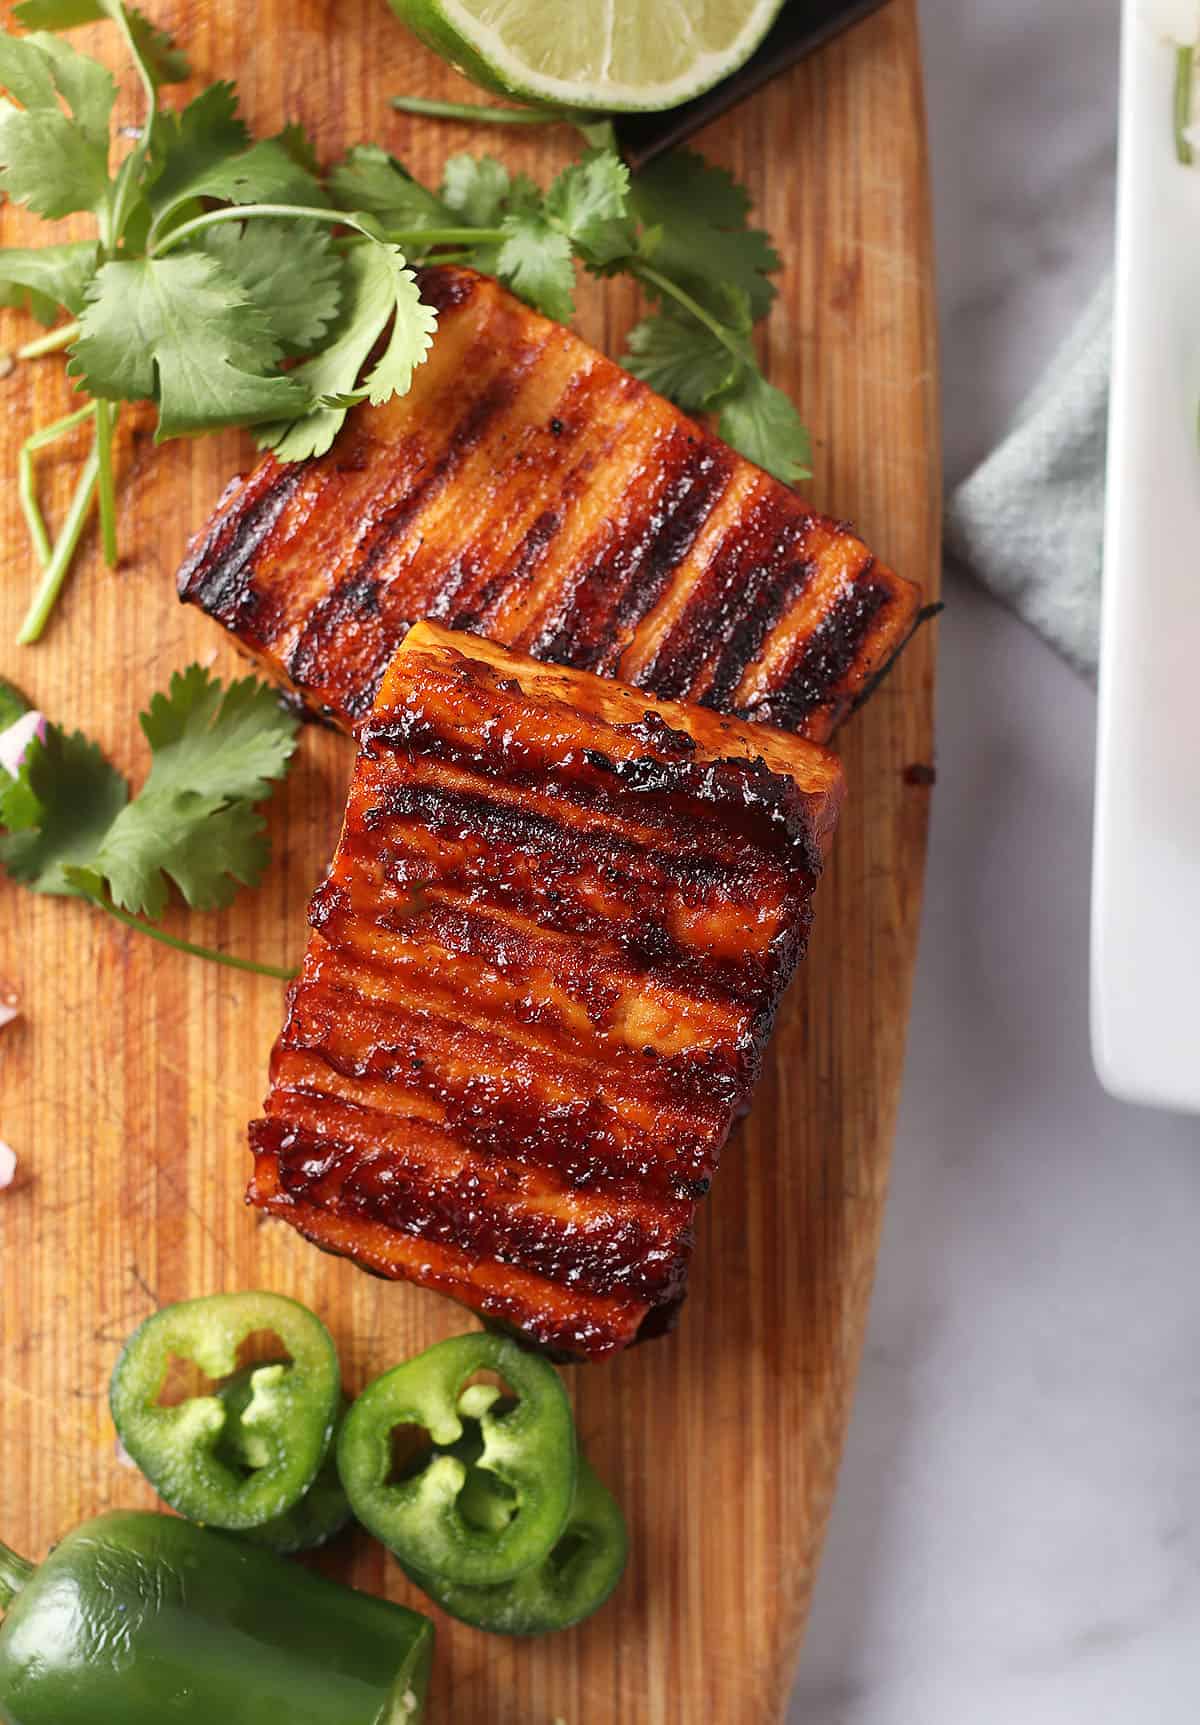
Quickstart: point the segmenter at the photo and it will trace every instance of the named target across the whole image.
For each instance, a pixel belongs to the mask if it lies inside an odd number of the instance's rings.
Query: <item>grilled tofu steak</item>
[[[421,292],[440,309],[437,337],[407,396],[353,409],[330,451],[320,458],[282,466],[271,456],[231,484],[179,573],[180,595],[222,622],[273,676],[291,686],[310,707],[348,729],[364,719],[407,627],[424,617],[510,645],[538,659],[610,675],[662,697],[687,700],[822,741],[883,672],[919,620],[919,590],[879,563],[847,526],[824,517],[568,330],[530,310],[492,279],[455,267],[421,271]]]
[[[249,1129],[256,1163],[249,1200],[372,1271],[437,1289],[566,1357],[597,1359],[668,1327],[684,1293],[695,1215],[734,1119],[746,1109],[780,996],[806,945],[812,896],[843,793],[838,760],[810,742],[509,652],[477,637],[421,623],[406,636],[364,725],[339,848],[309,910],[312,935],[273,1056],[265,1115]]]

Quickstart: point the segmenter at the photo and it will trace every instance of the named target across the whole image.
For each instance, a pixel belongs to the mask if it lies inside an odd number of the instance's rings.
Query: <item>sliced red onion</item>
[[[30,709],[0,733],[0,767],[12,778],[18,775],[28,748],[33,739],[44,740],[46,732],[46,720],[43,714],[35,709]]]
[[[0,1191],[12,1184],[15,1177],[17,1166],[17,1157],[12,1148],[0,1139]]]

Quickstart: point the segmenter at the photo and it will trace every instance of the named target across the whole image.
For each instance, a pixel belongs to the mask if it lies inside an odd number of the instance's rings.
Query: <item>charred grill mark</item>
[[[302,1043],[295,1051],[350,1083],[391,1083],[442,1108],[447,1130],[461,1147],[485,1161],[495,1159],[500,1144],[508,1161],[553,1172],[565,1189],[593,1192],[626,1201],[656,1193],[696,1197],[710,1177],[706,1160],[664,1157],[664,1145],[616,1114],[604,1100],[594,1095],[575,1095],[549,1100],[533,1085],[522,1094],[496,1095],[494,1082],[486,1072],[461,1079],[434,1069],[431,1055],[413,1057],[404,1044],[376,1043],[361,1057],[326,1044],[311,1052]],[[273,1107],[278,1110],[284,1098],[300,1091],[316,1099],[325,1094],[318,1071],[299,1076],[281,1066],[276,1077]],[[295,1046],[289,1037],[282,1046],[289,1051]]]
[[[846,686],[848,674],[870,636],[874,623],[895,599],[889,586],[871,579],[868,569],[851,586],[840,593],[815,630],[801,642],[770,694],[754,703],[753,714],[788,729],[799,729],[807,715],[823,703],[833,706],[831,723],[836,723],[853,696]]]
[[[260,605],[261,595],[256,583],[255,557],[305,476],[305,464],[281,466],[268,456],[249,480],[237,478],[226,488],[209,529],[193,543],[176,579],[180,600],[197,604],[230,628],[245,627]]]
[[[492,843],[519,834],[522,841],[552,849],[561,837],[579,829],[565,826],[559,812],[543,806],[551,800],[565,811],[613,821],[620,792],[635,793],[637,826],[656,828],[658,866],[673,869],[673,883],[698,887],[725,882],[749,830],[755,830],[755,844],[815,876],[820,867],[809,797],[757,761],[663,761],[652,756],[608,761],[591,750],[560,758],[553,786],[545,784],[546,753],[498,727],[491,758],[502,762],[502,774],[487,774],[487,761],[474,746],[459,747],[452,734],[409,710],[382,726],[373,719],[363,726],[362,746],[367,756],[397,747],[438,756],[442,765],[479,780],[475,800],[464,804],[466,815]],[[389,788],[363,818],[373,821],[412,814],[439,821],[441,832],[456,830],[455,789],[413,782]],[[530,794],[531,801],[518,804],[499,785]],[[757,829],[765,815],[770,823],[762,834]]]
[[[734,546],[725,539],[713,552],[680,617],[660,647],[655,661],[637,680],[662,696],[700,698],[707,666],[716,657],[715,677],[731,692],[749,661],[756,656],[782,610],[811,574],[811,567],[798,553],[810,526],[809,516],[781,512],[777,499],[769,493],[760,497],[734,531]],[[705,691],[706,703],[721,708],[722,699]]]
[[[397,637],[411,620],[390,615],[385,622],[378,599],[382,568],[395,543],[411,526],[432,497],[443,491],[470,451],[479,444],[516,394],[522,376],[537,356],[531,350],[519,364],[495,379],[472,403],[469,411],[455,426],[445,446],[400,501],[380,516],[362,549],[360,560],[345,573],[342,580],[323,600],[314,605],[287,661],[288,676],[298,685],[321,686],[327,659],[343,636],[348,613],[342,595],[370,582],[377,597],[367,637],[371,645],[364,675],[347,694],[346,705],[353,719],[368,711]],[[355,641],[356,657],[364,658],[362,636]],[[352,610],[350,614],[361,624],[362,618]]]
[[[534,656],[584,669],[606,668],[619,648],[621,632],[640,621],[662,594],[672,573],[688,554],[699,532],[728,483],[732,463],[722,446],[700,440],[692,427],[675,429],[661,448],[654,469],[636,476],[618,532],[598,558],[584,567],[572,592],[561,601],[554,619],[548,620],[530,650]]]
[[[500,1322],[562,1360],[605,1358],[636,1339],[647,1310],[646,1304],[620,1295],[591,1294],[580,1288],[561,1285],[514,1265],[499,1265],[471,1256],[453,1244],[412,1239],[364,1216],[346,1220],[327,1207],[302,1201],[284,1192],[279,1179],[278,1156],[296,1145],[296,1134],[275,1120],[252,1121],[249,1134],[256,1163],[250,1201],[287,1221],[322,1250],[353,1256],[369,1273],[394,1279],[407,1276],[468,1305],[493,1322]],[[677,1309],[681,1295],[670,1304]]]
[[[455,610],[454,603],[458,589],[447,596],[444,588],[439,594],[429,614],[432,620],[449,617],[452,610],[451,627],[460,630],[475,630],[511,589],[527,586],[544,560],[562,526],[563,517],[560,509],[547,509],[540,513],[523,537],[508,565],[493,575],[470,596],[469,602]]]
[[[641,621],[661,596],[673,572],[691,550],[700,531],[728,485],[733,465],[730,453],[720,445],[696,443],[689,437],[693,455],[656,511],[663,522],[650,544],[641,567],[633,570],[616,607],[616,625],[621,628]]]
[[[569,876],[557,876],[534,893],[512,878],[516,871],[507,866],[486,907],[479,902],[479,869],[449,870],[425,893],[420,911],[392,913],[386,889],[370,899],[366,883],[351,885],[351,903],[328,903],[319,889],[311,913],[312,925],[329,938],[345,938],[350,918],[372,921],[379,930],[488,963],[502,951],[507,975],[521,979],[525,995],[509,1007],[516,1022],[568,1030],[577,1039],[603,1035],[622,999],[651,984],[664,1009],[702,1018],[708,1040],[724,1049],[746,1053],[754,1040],[745,1014],[758,1006],[765,977],[789,973],[796,957],[792,943],[807,932],[803,895],[798,890],[781,899],[772,914],[769,939],[747,937],[740,956],[709,952],[702,943],[687,943],[666,926],[667,904],[617,918],[597,909],[585,882],[576,890]],[[703,1089],[689,1073],[682,1082],[702,1095]],[[580,942],[587,942],[588,957],[581,956]]]
[[[756,1077],[759,1052],[752,1039],[759,1021],[749,1022],[737,1048],[700,1045],[671,1056],[646,1054],[650,1044],[634,1048],[611,1039],[571,1035],[571,1029],[508,1012],[511,1002],[503,989],[480,997],[486,1003],[456,1013],[456,994],[449,977],[418,988],[388,972],[371,956],[358,955],[300,990],[272,1060],[272,1086],[279,1080],[287,1051],[307,1050],[312,1057],[345,1049],[352,1033],[375,1044],[404,1047],[414,1043],[435,1084],[437,1076],[473,1066],[476,1072],[496,1072],[501,1064],[513,1093],[532,1088],[560,1101],[595,1095],[633,1141],[653,1142],[666,1170],[688,1176],[712,1169],[731,1113]],[[404,1076],[406,1095],[423,1095],[424,1066]],[[429,1026],[456,1024],[452,1039]],[[594,1149],[602,1162],[613,1146],[600,1143]],[[521,1160],[521,1152],[511,1145],[508,1152]],[[349,1028],[339,1026],[339,1012]]]
[[[563,1210],[554,1206],[555,1193],[539,1190],[528,1168],[496,1166],[468,1157],[449,1139],[439,1146],[436,1133],[402,1151],[382,1144],[372,1149],[335,1135],[323,1136],[298,1120],[292,1144],[278,1153],[280,1187],[296,1202],[317,1201],[343,1215],[363,1216],[411,1237],[446,1244],[500,1264],[513,1263],[553,1281],[604,1294],[616,1293],[651,1302],[670,1297],[683,1285],[695,1201],[658,1197],[654,1202],[588,1198],[581,1190]]]
[[[757,658],[770,631],[776,626],[788,604],[808,585],[816,571],[816,564],[808,560],[795,561],[791,554],[795,539],[786,534],[786,549],[772,560],[756,564],[747,580],[742,605],[726,600],[723,609],[728,615],[728,627],[709,683],[703,694],[704,703],[718,710],[727,709],[744,672]]]

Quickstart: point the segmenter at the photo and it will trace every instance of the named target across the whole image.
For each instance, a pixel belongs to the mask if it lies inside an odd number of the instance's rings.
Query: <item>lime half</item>
[[[702,93],[740,67],[754,51],[781,8],[782,0],[563,0],[390,0],[393,10],[431,47],[484,87],[532,102],[599,112],[667,109]]]

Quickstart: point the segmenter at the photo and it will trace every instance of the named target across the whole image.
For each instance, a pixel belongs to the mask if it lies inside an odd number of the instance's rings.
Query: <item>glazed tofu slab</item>
[[[668,1327],[684,1295],[695,1216],[734,1120],[747,1108],[780,997],[806,945],[813,893],[843,794],[837,759],[806,740],[513,653],[472,635],[421,623],[406,635],[363,725],[345,822],[331,869],[310,903],[311,938],[273,1057],[264,1117],[252,1123],[252,1202],[376,1273],[436,1288],[564,1357],[598,1359]]]
[[[564,327],[531,311],[492,279],[455,267],[421,271],[421,292],[440,312],[433,348],[405,397],[354,408],[330,450],[320,458],[281,466],[272,456],[232,483],[178,575],[181,596],[219,620],[274,678],[294,689],[311,709],[349,729],[365,718],[407,627],[426,618],[515,647],[536,658],[613,676],[664,698],[687,700],[822,741],[870,689],[911,633],[920,616],[918,589],[883,565],[847,525],[823,516]]]

